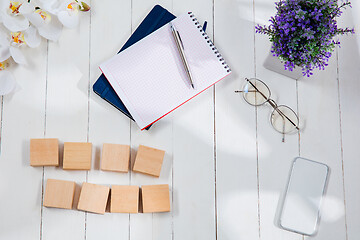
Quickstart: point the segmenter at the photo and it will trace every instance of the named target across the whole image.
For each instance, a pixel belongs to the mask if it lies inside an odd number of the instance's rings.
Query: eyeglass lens
[[[281,133],[289,133],[295,130],[299,123],[299,120],[297,116],[293,110],[286,106],[282,105],[281,105],[276,108],[273,111],[271,115],[271,123],[272,125],[275,129],[276,130]]]
[[[244,86],[243,93],[244,100],[248,103],[254,106],[258,106],[264,104],[269,99],[271,94],[269,89],[266,85],[266,84],[261,81],[254,78],[247,80]]]

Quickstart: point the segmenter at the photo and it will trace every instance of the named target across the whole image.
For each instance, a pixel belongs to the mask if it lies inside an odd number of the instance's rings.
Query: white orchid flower
[[[24,3],[20,11],[24,10],[23,14],[30,22],[33,26],[27,33],[27,38],[38,39],[38,34],[45,38],[53,41],[57,41],[60,38],[63,26],[54,13],[45,9],[38,7],[33,6],[31,3]]]
[[[90,8],[87,4],[83,2],[73,1],[65,1],[60,8],[59,13],[58,11],[57,15],[60,21],[65,27],[70,28],[74,28],[78,25],[79,21],[79,11],[88,11],[91,9]]]
[[[23,31],[27,29],[29,26],[29,21],[22,15],[21,11],[24,1],[18,1],[0,0],[0,20],[7,29],[13,32]]]
[[[70,28],[74,28],[78,25],[79,21],[79,11],[89,11],[90,7],[85,3],[81,1],[75,0],[65,0],[61,1],[51,0],[40,0],[44,9],[52,14],[57,16],[59,20],[65,27]]]
[[[21,51],[19,47],[20,47],[25,44],[24,34],[21,32],[13,32],[11,33],[11,37],[10,41],[9,39],[6,35],[6,34],[0,31],[0,62],[3,62],[12,57],[16,63],[21,64],[27,64],[26,58],[25,57]]]
[[[5,62],[0,62],[0,96],[5,95],[12,92],[15,88],[16,86],[16,82],[14,77],[10,71],[5,70],[8,66],[9,65],[8,61],[3,61]]]

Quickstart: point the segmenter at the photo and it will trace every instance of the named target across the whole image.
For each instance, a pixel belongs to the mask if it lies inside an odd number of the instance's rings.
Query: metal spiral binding
[[[215,46],[206,33],[202,30],[202,26],[198,21],[197,19],[192,12],[188,12],[189,15],[192,20],[202,34],[202,35],[209,45],[209,46],[213,51],[216,56],[222,64],[224,68],[227,72],[231,72],[231,70],[229,66],[227,64],[224,59],[219,52]]]

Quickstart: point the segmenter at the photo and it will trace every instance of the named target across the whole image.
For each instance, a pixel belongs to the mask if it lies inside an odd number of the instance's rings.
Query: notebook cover
[[[159,5],[156,5],[145,18],[131,36],[120,50],[120,52],[137,42],[151,33],[155,31],[175,18],[175,16],[165,9]],[[103,73],[93,85],[93,91],[97,94],[102,98],[107,101],[131,119],[134,120],[133,118],[106,78]]]

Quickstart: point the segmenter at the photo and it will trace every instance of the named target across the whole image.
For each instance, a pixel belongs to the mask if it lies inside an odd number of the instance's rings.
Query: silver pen
[[[184,51],[184,47],[181,40],[179,32],[176,30],[174,25],[170,21],[170,26],[172,34],[174,38],[177,48],[183,64],[184,68],[185,71],[188,77],[192,87],[194,90],[194,86],[192,77],[188,63],[186,59]]]

